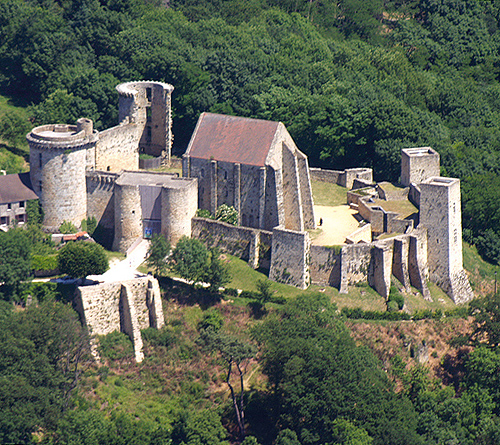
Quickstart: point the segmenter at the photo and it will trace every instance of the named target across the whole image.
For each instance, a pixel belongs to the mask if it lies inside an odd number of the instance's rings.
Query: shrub
[[[202,320],[198,323],[198,330],[206,329],[210,328],[217,332],[222,328],[224,319],[220,312],[216,309],[212,308],[204,312]]]
[[[48,271],[57,269],[57,255],[33,255],[32,257],[31,264],[33,269],[39,271],[44,270]]]
[[[119,360],[127,358],[132,358],[134,354],[132,342],[126,334],[114,330],[113,332],[104,336],[99,336],[99,352],[101,356],[114,360]]]
[[[205,218],[214,219],[210,211],[205,209],[198,209],[196,212],[196,216],[201,218]]]
[[[175,343],[176,339],[175,335],[166,325],[160,329],[152,328],[150,327],[143,330],[141,332],[143,339],[153,346],[163,346],[167,347]]]
[[[59,228],[60,233],[65,234],[69,234],[76,233],[78,230],[76,226],[70,222],[66,221],[63,221],[63,222]]]
[[[218,207],[215,215],[215,219],[234,225],[238,225],[238,212],[234,207],[226,205],[227,204],[223,204]]]

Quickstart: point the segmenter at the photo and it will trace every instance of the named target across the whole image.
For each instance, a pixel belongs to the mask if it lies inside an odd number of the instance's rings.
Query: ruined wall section
[[[218,221],[202,218],[192,218],[192,237],[200,240],[210,248],[215,247],[219,248],[223,252],[236,256],[248,262],[253,268],[264,267],[269,267],[270,254],[272,233],[271,232],[233,225]]]
[[[114,229],[115,221],[114,198],[114,189],[116,180],[119,175],[112,173],[88,171],[86,173],[87,199],[87,217],[94,217],[99,225],[107,229]]]
[[[361,243],[359,244],[347,245],[342,247],[341,254],[341,270],[340,293],[348,293],[348,286],[353,285],[359,282],[367,282],[372,260],[371,250],[373,246],[370,244]]]
[[[341,171],[316,168],[309,168],[310,177],[312,181],[325,182],[339,185],[348,188],[348,190],[352,189],[356,180],[359,180],[364,183],[373,184],[373,170],[369,168],[358,168],[348,169]]]
[[[341,249],[337,247],[332,247],[311,245],[310,252],[310,274],[312,284],[324,285],[338,288],[340,286],[341,266]]]
[[[440,157],[438,153],[430,147],[421,147],[419,148],[410,148],[402,150],[401,169],[401,184],[406,187],[413,183],[414,184],[418,184],[428,179],[428,178],[440,176]]]
[[[282,167],[283,201],[285,217],[284,226],[286,230],[300,231],[304,230],[303,208],[301,200],[300,187],[297,158],[289,147],[285,143],[282,146]]]
[[[138,128],[139,139],[138,143],[140,150],[153,156],[161,156],[166,164],[170,162],[173,137],[172,132],[171,97],[174,87],[169,84],[151,81],[140,81],[120,84],[116,88],[119,94],[119,114],[120,124],[135,124]]]
[[[273,229],[272,241],[271,266],[269,276],[271,280],[282,283],[291,285],[305,290],[310,285],[310,239],[308,233],[288,230],[278,226]]]
[[[139,159],[138,146],[140,134],[140,126],[131,123],[131,124],[117,126],[100,132],[99,139],[96,149],[95,160],[96,170],[115,172],[122,170],[133,170],[139,168]]]
[[[144,357],[142,349],[143,345],[140,331],[148,327],[154,327],[160,329],[164,324],[164,320],[159,285],[156,279],[149,276],[123,282],[102,283],[98,285],[78,287],[75,299],[75,306],[79,312],[83,321],[93,335],[106,335],[114,331],[119,331],[127,333],[133,342],[136,360],[139,363]]]

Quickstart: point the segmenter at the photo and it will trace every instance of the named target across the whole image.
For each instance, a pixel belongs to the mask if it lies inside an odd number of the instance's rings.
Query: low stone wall
[[[106,335],[116,330],[124,332],[130,337],[134,345],[135,357],[137,362],[141,362],[144,357],[142,349],[143,345],[140,331],[148,327],[154,327],[160,329],[164,324],[164,319],[159,286],[157,280],[150,276],[127,281],[106,283],[90,286],[78,287],[74,303],[84,323],[93,335]]]
[[[139,157],[139,168],[148,170],[151,169],[156,169],[161,167],[162,161],[162,156],[154,158],[144,159],[143,159]]]
[[[372,242],[372,231],[371,224],[369,223],[362,226],[349,235],[346,239],[346,244],[355,244],[359,242],[363,242],[368,243]]]
[[[310,272],[311,282],[314,284],[335,287],[339,287],[340,283],[341,269],[341,251],[340,247],[332,247],[312,245],[310,249]]]
[[[328,183],[339,184],[339,179],[343,172],[341,171],[321,169],[322,168],[312,168],[312,166],[309,170],[310,176],[311,181],[326,182]]]
[[[352,190],[355,179],[359,179],[367,183],[373,183],[373,173],[372,169],[366,168],[357,168],[342,170],[344,171],[329,170],[318,168],[309,168],[309,170],[311,181],[325,182],[340,185]]]
[[[272,233],[270,232],[246,227],[236,226],[219,221],[203,218],[192,218],[192,237],[196,238],[200,240],[209,247],[218,247],[221,251],[238,257],[249,262],[253,268],[264,267],[269,267],[270,257],[270,252],[272,241]]]
[[[395,188],[391,183],[383,182],[378,184],[377,185],[377,191],[381,199],[388,200],[386,201],[395,200],[406,200],[408,197],[409,191],[408,187],[402,189],[400,188]]]

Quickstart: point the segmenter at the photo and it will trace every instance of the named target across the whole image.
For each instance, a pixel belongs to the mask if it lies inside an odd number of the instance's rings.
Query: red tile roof
[[[187,154],[193,158],[210,159],[221,161],[251,165],[264,166],[272,142],[278,128],[279,122],[207,113],[201,113],[196,130],[192,137]]]
[[[4,204],[34,199],[38,199],[38,197],[33,190],[32,187],[29,173],[19,173],[21,174],[0,175],[0,204]]]

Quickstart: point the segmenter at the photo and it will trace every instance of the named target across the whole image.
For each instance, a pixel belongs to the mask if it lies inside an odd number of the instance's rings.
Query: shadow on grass
[[[174,280],[169,277],[160,277],[159,279],[160,287],[166,298],[175,300],[180,304],[192,306],[197,304],[204,310],[220,302],[223,296],[219,293],[213,292],[208,289],[198,287]]]

